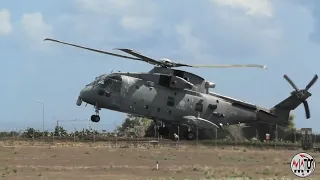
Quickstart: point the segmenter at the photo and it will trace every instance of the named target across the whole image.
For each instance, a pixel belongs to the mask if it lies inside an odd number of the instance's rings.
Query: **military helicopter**
[[[288,125],[289,113],[303,103],[305,110],[307,119],[310,118],[309,106],[306,100],[312,95],[308,90],[319,78],[316,74],[305,88],[299,90],[289,77],[285,74],[284,77],[291,85],[294,89],[290,96],[277,104],[271,108],[265,108],[243,101],[209,91],[210,88],[215,88],[215,83],[210,82],[199,76],[186,71],[174,69],[176,67],[192,67],[196,68],[203,67],[219,68],[242,67],[251,67],[267,69],[264,65],[251,64],[243,65],[238,64],[234,65],[191,65],[175,62],[168,59],[157,60],[137,52],[131,49],[116,49],[129,54],[135,57],[127,56],[90,48],[73,44],[50,38],[46,38],[45,41],[50,41],[105,54],[133,60],[142,61],[154,65],[154,68],[148,72],[142,72],[138,73],[130,72],[116,72],[108,74],[103,74],[95,78],[95,80],[84,87],[81,91],[76,102],[77,106],[81,106],[82,102],[93,105],[95,109],[95,114],[91,116],[91,122],[100,122],[99,110],[102,108],[149,118],[157,122],[162,122],[165,124],[175,124],[181,126],[186,126],[189,128],[183,134],[186,139],[191,140],[195,138],[195,128],[219,128],[224,129],[224,126],[243,123],[249,124],[255,122],[262,122],[276,125],[284,126]],[[159,134],[164,136],[168,135],[169,131],[167,126],[161,126],[159,129]]]

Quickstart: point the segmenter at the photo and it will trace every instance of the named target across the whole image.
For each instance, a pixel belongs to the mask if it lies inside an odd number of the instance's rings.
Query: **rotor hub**
[[[302,89],[297,91],[293,91],[292,90],[291,95],[296,95],[299,99],[304,100],[311,96],[311,93],[304,89]]]
[[[307,90],[303,89],[304,90],[299,90],[297,93],[298,98],[302,99],[306,99],[311,95]]]
[[[160,61],[165,62],[172,62],[170,59],[166,58],[161,58]]]

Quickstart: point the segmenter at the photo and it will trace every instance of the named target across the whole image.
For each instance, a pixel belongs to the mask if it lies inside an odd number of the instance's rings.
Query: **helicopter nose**
[[[78,101],[80,100],[82,101],[88,102],[90,98],[91,98],[93,93],[92,90],[92,86],[87,86],[81,90],[79,96],[77,103],[78,104],[82,105],[80,104],[82,103]]]

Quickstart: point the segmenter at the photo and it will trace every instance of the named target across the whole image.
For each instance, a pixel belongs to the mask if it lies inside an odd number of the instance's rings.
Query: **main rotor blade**
[[[44,41],[51,41],[67,45],[75,47],[84,49],[100,53],[110,55],[119,57],[124,58],[136,60],[141,60],[141,59],[133,57],[126,56],[118,54],[108,52],[96,49],[86,47],[78,45],[65,42],[62,41],[49,38],[45,38],[47,39],[44,39]]]
[[[298,90],[298,88],[297,87],[290,78],[286,75],[284,75],[284,77],[297,92]]]
[[[162,65],[162,63],[158,61],[147,56],[146,56],[134,51],[135,50],[124,48],[116,48],[116,50],[119,50],[127,53],[136,57],[140,58],[141,60],[154,65]]]
[[[253,64],[220,64],[220,65],[218,64],[216,65],[189,65],[189,66],[197,68],[207,67],[210,68],[226,68],[241,67],[252,67],[264,69],[268,69],[267,66],[263,65]]]
[[[305,110],[306,114],[306,118],[309,119],[310,117],[310,113],[308,103],[307,101],[303,101],[303,103]]]
[[[194,66],[186,64],[180,63],[171,62],[174,66],[175,67],[194,67]]]
[[[317,81],[318,77],[316,74],[314,77],[309,83],[306,87],[306,91],[307,90]]]

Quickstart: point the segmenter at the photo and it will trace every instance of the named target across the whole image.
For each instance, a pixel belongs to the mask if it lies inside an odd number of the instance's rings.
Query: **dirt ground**
[[[107,180],[127,180],[143,179],[249,179],[257,180],[264,179],[299,179],[290,171],[290,160],[297,151],[253,150],[242,148],[235,150],[231,148],[218,149],[199,147],[169,147],[133,148],[91,147],[87,146],[77,147],[45,146],[17,146],[13,147],[7,146],[0,146],[0,179],[21,180],[49,179],[60,180],[96,180],[100,179]],[[320,179],[320,173],[316,170],[310,179]],[[319,154],[311,153],[316,160],[319,158]],[[159,161],[159,170],[156,169],[156,162]]]

